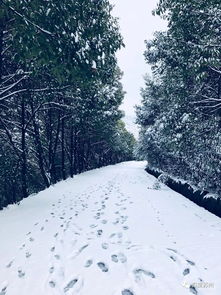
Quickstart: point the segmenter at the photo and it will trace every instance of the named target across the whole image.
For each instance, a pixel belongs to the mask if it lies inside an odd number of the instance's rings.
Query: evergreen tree
[[[133,140],[131,135],[118,126],[123,115],[119,108],[124,96],[120,81],[121,73],[117,66],[116,52],[123,44],[116,19],[111,14],[112,7],[107,0],[100,1],[82,0],[73,1],[41,0],[25,0],[19,1],[1,0],[0,17],[0,164],[0,207],[16,202],[34,192],[49,186],[53,183],[86,170],[132,158]],[[114,139],[121,133],[124,139],[118,142]]]
[[[168,31],[156,33],[154,39],[146,43],[147,47],[145,54],[146,61],[152,65],[153,78],[147,79],[145,88],[142,92],[143,101],[141,106],[137,108],[138,118],[138,123],[141,127],[140,138],[137,153],[148,159],[149,165],[173,176],[184,179],[203,189],[220,193],[220,153],[219,149],[221,136],[220,129],[220,89],[221,78],[220,67],[221,63],[220,32],[220,10],[218,1],[190,1],[186,2],[181,0],[171,1],[161,0],[155,12],[168,20]]]

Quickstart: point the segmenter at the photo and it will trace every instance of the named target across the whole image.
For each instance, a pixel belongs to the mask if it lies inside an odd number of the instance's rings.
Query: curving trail
[[[0,295],[64,295],[145,295],[150,294],[157,295],[212,294],[216,295],[221,294],[221,220],[163,185],[157,186],[155,178],[144,172],[145,162],[128,162],[87,172],[52,187],[36,195],[31,196],[19,205],[10,206],[0,213]]]

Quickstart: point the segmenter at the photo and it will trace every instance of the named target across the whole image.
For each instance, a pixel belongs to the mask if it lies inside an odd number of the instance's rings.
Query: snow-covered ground
[[[21,202],[19,206],[15,204],[0,212],[0,295],[45,295],[49,294],[86,295],[144,295],[221,294],[221,220],[163,185],[159,188],[154,177],[150,176],[144,170],[145,162],[128,162],[84,173],[50,188]]]

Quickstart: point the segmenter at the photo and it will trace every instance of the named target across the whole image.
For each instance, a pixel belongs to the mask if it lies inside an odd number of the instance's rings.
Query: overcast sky
[[[145,49],[144,39],[145,40],[151,39],[154,31],[159,30],[164,30],[166,27],[166,23],[158,17],[152,15],[152,11],[156,6],[157,0],[110,0],[110,2],[116,6],[113,11],[113,15],[119,17],[119,23],[126,47],[122,49],[118,54],[119,66],[124,73],[123,82],[124,89],[127,93],[122,108],[126,113],[126,115],[134,115],[134,105],[140,103],[140,89],[144,84],[143,77],[145,73],[150,73],[150,69],[145,62],[143,54]]]

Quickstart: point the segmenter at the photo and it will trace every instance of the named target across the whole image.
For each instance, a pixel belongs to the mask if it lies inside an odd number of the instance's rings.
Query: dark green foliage
[[[0,207],[16,202],[32,193],[49,186],[59,180],[86,170],[121,161],[131,159],[134,141],[133,136],[127,132],[121,122],[123,115],[119,108],[124,96],[120,81],[121,73],[117,66],[115,53],[123,44],[116,19],[111,16],[111,6],[108,1],[94,1],[88,0],[66,1],[50,0],[16,1],[2,0],[1,4],[0,19]]]
[[[157,32],[154,39],[146,43],[147,47],[145,54],[146,61],[153,66],[153,78],[146,78],[146,86],[142,91],[143,102],[141,106],[137,108],[138,122],[141,126],[140,138],[137,153],[148,160],[149,165],[175,177],[182,178],[199,187],[208,191],[220,193],[221,189],[220,175],[221,167],[221,155],[220,151],[221,135],[221,120],[220,116],[221,98],[221,48],[220,19],[221,13],[219,1],[184,1],[180,0],[172,1],[161,0],[157,9],[156,13],[168,19],[168,32]]]

